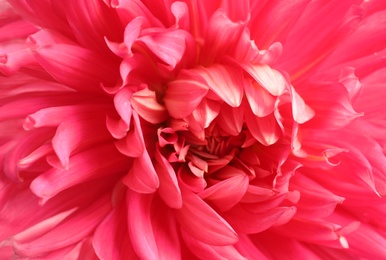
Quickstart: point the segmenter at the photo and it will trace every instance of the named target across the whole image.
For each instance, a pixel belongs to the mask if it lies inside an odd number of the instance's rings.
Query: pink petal
[[[151,213],[152,223],[154,238],[156,242],[159,256],[159,259],[182,259],[181,255],[184,250],[181,239],[180,232],[177,222],[174,216],[173,210],[164,205],[160,199],[156,197],[152,204]]]
[[[123,154],[130,157],[140,157],[144,154],[145,150],[145,144],[139,118],[136,112],[134,112],[133,115],[133,121],[132,126],[130,130],[127,134],[125,138],[116,142],[115,144],[118,150]]]
[[[295,121],[300,124],[304,123],[308,121],[312,118],[313,118],[315,114],[314,110],[308,106],[291,85],[292,110],[293,116]]]
[[[246,81],[244,85],[246,97],[247,97],[249,105],[252,111],[256,116],[260,117],[264,117],[270,114],[274,111],[276,99],[273,95],[269,93],[266,89],[262,87],[256,82],[252,82]]]
[[[111,0],[111,5],[116,11],[120,19],[122,24],[127,24],[134,19],[139,17],[143,17],[143,27],[148,28],[149,26],[162,28],[162,24],[152,13],[148,8],[142,1],[122,0]]]
[[[153,164],[146,149],[142,156],[134,159],[133,163],[127,175],[122,179],[123,183],[133,190],[139,193],[153,193],[158,189],[159,185],[159,179],[155,170]]]
[[[42,109],[32,114],[28,115],[22,127],[26,130],[30,130],[33,128],[37,128],[45,126],[58,126],[62,122],[66,120],[71,119],[71,117],[89,114],[91,112],[95,112],[95,110],[100,110],[104,111],[109,109],[103,103],[102,105],[96,104],[84,104],[80,105],[75,105],[55,107],[51,107]],[[60,113],[60,117],[56,116]]]
[[[97,142],[110,139],[109,134],[106,130],[104,126],[104,121],[98,119],[90,118],[90,120],[86,113],[86,118],[82,118],[81,116],[72,118],[60,124],[56,131],[55,135],[52,140],[52,144],[53,148],[59,159],[61,163],[64,168],[68,168],[69,164],[70,156],[73,150],[77,148],[82,143],[86,144],[88,143],[83,141],[87,139]],[[97,129],[92,132],[90,134],[90,129]]]
[[[100,91],[99,87],[100,83],[104,83],[106,85],[114,85],[115,81],[114,79],[118,78],[116,66],[109,61],[105,57],[101,57],[99,54],[81,47],[64,44],[54,44],[54,45],[37,48],[35,54],[37,60],[50,74],[53,77],[60,82],[71,86],[80,91],[96,92]]]
[[[196,195],[190,191],[182,191],[182,194],[184,201],[182,209],[175,210],[175,215],[183,230],[196,239],[208,244],[213,245],[221,246],[233,244],[238,241],[237,235],[229,224],[208,205]],[[204,229],[200,228],[203,226],[207,227]]]
[[[287,83],[285,79],[282,74],[278,71],[273,69],[267,65],[261,64],[255,64],[257,65],[249,64],[241,64],[244,70],[245,70],[266,90],[274,96],[278,96],[284,93],[286,89]]]
[[[206,95],[209,89],[206,83],[200,76],[188,71],[184,71],[181,76],[177,79],[169,83],[165,95],[164,99],[165,105],[170,115],[175,118],[182,118],[187,116],[193,112],[197,107]]]
[[[121,209],[124,207],[120,207],[112,210],[107,216],[100,224],[97,228],[94,234],[93,239],[93,247],[96,253],[99,258],[104,260],[111,259],[134,259],[136,255],[131,245],[126,222],[125,218],[126,216],[125,212]]]
[[[247,110],[245,117],[245,121],[247,125],[249,130],[253,136],[255,138],[262,144],[266,146],[272,145],[277,142],[281,135],[281,131],[276,119],[273,114],[269,115],[265,117],[259,117],[255,116],[252,112]]]
[[[188,233],[182,230],[182,237],[184,241],[190,250],[200,259],[238,259],[242,260],[242,259],[246,260],[246,258],[241,255],[232,245],[220,246],[209,245],[193,237]]]
[[[202,101],[192,113],[192,114],[186,117],[185,120],[188,124],[192,132],[192,130],[201,131],[209,126],[211,123],[217,116],[220,110],[220,104],[217,102],[207,99],[203,99]]]
[[[297,78],[302,75],[308,76],[304,72],[308,72],[318,64],[348,37],[357,29],[364,16],[363,10],[354,4],[340,1],[332,3],[311,2],[303,12],[296,23],[291,30],[286,38],[286,43],[283,50],[283,54],[280,59],[279,66],[290,74],[293,79]]]
[[[105,38],[106,42],[106,43],[113,52],[117,55],[123,58],[126,58],[134,56],[133,55],[132,51],[132,47],[136,40],[138,39],[143,21],[143,17],[136,17],[136,18],[129,22],[126,26],[124,33],[124,42],[120,44],[115,43],[110,41]]]
[[[263,5],[263,9],[259,12],[252,13],[250,25],[252,37],[256,42],[258,46],[267,47],[274,42],[284,42],[291,29],[294,24],[299,18],[306,6],[309,4],[310,0],[290,1],[286,1],[275,0],[271,1],[267,1],[266,5]],[[271,19],[274,15],[277,19]]]
[[[237,136],[239,135],[242,129],[244,122],[244,104],[243,104],[238,108],[233,108],[225,104],[223,104],[221,108],[221,110],[217,118],[216,117],[216,122],[219,126],[219,127],[230,135]]]
[[[315,86],[309,85],[306,91],[303,92],[302,95],[315,112],[314,119],[309,122],[310,126],[327,128],[336,129],[342,128],[350,123],[355,119],[363,115],[363,113],[358,113],[354,110],[349,94],[344,86],[340,84],[329,84],[327,85],[319,85]],[[335,99],[330,99],[332,95]],[[303,104],[299,105],[303,107]]]
[[[51,138],[53,133],[51,129],[40,129],[19,139],[16,145],[4,158],[3,167],[3,171],[6,176],[15,182],[19,182],[23,180],[19,175],[19,161],[31,153],[36,149],[40,147],[45,143]]]
[[[152,195],[148,195],[140,194],[136,192],[132,191],[128,191],[126,196],[127,202],[127,206],[130,211],[127,215],[127,221],[128,231],[133,248],[139,258],[146,259],[158,259],[158,251],[156,242],[154,236],[152,225],[152,218],[150,214],[150,209],[153,197]]]
[[[202,199],[208,200],[212,202],[222,211],[227,211],[238,203],[244,195],[246,191],[248,186],[249,180],[248,176],[245,174],[240,174],[235,176],[219,182],[216,184],[206,189],[202,192],[198,194]],[[236,171],[238,170],[232,167]],[[221,170],[218,174],[221,174]]]
[[[340,236],[339,231],[342,227],[340,225],[324,221],[310,220],[295,220],[295,219],[282,226],[275,227],[275,231],[279,232],[281,234],[298,240],[305,241],[311,243],[315,243],[329,245],[333,244],[335,247],[339,247],[343,248],[340,241]],[[301,232],[298,231],[301,226]]]
[[[305,176],[295,176],[291,181],[291,188],[295,190],[301,190],[301,194],[299,202],[297,204],[297,216],[303,216],[303,218],[311,218],[316,216],[321,217],[326,217],[330,215],[334,212],[336,206],[344,201],[344,198],[336,195],[331,192],[327,189],[321,186],[316,182],[310,179]]]
[[[115,10],[108,8],[108,6],[100,1],[90,0],[91,1],[78,2],[74,0],[59,3],[64,10],[65,10],[66,18],[70,26],[75,37],[80,44],[89,48],[92,49],[105,51],[108,56],[107,47],[105,44],[104,37],[114,40],[120,39],[121,35],[120,35],[123,29],[116,14]]]
[[[247,234],[259,233],[267,229],[276,224],[282,223],[286,222],[292,218],[296,211],[296,207],[278,207],[263,213],[259,214],[254,214],[247,211],[241,206],[237,205],[229,211],[224,213],[224,218],[239,232]]]
[[[167,31],[159,30],[146,33],[147,32],[143,31],[144,36],[140,37],[138,40],[144,43],[153,53],[155,55],[164,62],[169,65],[174,69],[181,59],[185,51],[185,32],[181,30],[171,30]]]
[[[30,241],[15,241],[14,244],[15,251],[18,254],[28,256],[37,256],[45,252],[65,247],[79,241],[88,235],[94,230],[96,225],[101,221],[111,208],[108,202],[108,196],[105,196],[93,203],[88,207],[80,210],[76,212],[50,231],[37,239]]]
[[[0,27],[0,41],[5,41],[14,39],[18,38],[27,37],[37,31],[37,28],[31,24],[22,19],[11,22]]]
[[[154,124],[158,124],[166,120],[168,116],[167,112],[164,106],[157,102],[156,92],[152,91],[147,88],[136,92],[131,96],[131,103],[133,107],[140,116],[144,119],[150,123]]]
[[[239,107],[241,103],[243,95],[244,78],[243,78],[241,70],[228,66],[218,65],[213,65],[207,68],[201,67],[194,69],[207,83],[210,89],[215,93],[223,100],[228,104],[233,107]]]
[[[37,111],[44,108],[71,104],[75,101],[80,101],[79,95],[69,92],[61,92],[57,93],[46,93],[43,97],[35,94],[21,94],[17,99],[13,98],[10,100],[3,100],[4,104],[0,108],[0,120],[4,120],[13,119],[20,117],[25,117],[36,112]]]
[[[181,167],[178,171],[178,182],[186,187],[190,190],[196,193],[198,193],[204,190],[207,185],[207,184],[204,178],[195,176],[189,169],[188,167]]]
[[[116,151],[115,146],[109,145],[99,146],[92,149],[84,151],[72,156],[67,170],[65,169],[59,169],[53,168],[41,174],[31,182],[31,189],[34,193],[45,201],[51,198],[60,192],[75,185],[97,177],[105,175],[108,170],[111,176],[118,173],[121,174],[127,166],[128,163],[123,156]]]
[[[207,25],[205,29],[206,32],[205,43],[202,50],[203,64],[209,64],[213,63],[216,59],[224,57],[226,53],[236,47],[239,40],[246,26],[244,22],[234,22],[230,20],[226,13],[224,9],[217,9],[211,16]],[[210,5],[214,5],[211,2]]]
[[[127,125],[129,128],[130,124],[132,115],[132,109],[130,101],[132,95],[135,90],[129,87],[119,90],[118,92],[114,97],[114,105],[117,111],[121,118]]]
[[[155,157],[156,161],[155,165],[155,169],[158,174],[160,181],[160,185],[158,191],[160,196],[169,207],[174,208],[181,208],[183,203],[181,193],[175,171],[168,161],[164,157],[160,152],[158,147],[156,148]]]

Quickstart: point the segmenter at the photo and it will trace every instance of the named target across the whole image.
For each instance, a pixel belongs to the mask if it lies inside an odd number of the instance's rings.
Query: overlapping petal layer
[[[386,78],[386,6],[382,0],[217,1],[129,0],[50,0],[42,1],[0,0],[0,259],[37,259],[381,259],[386,258],[385,196],[386,192],[385,86]]]

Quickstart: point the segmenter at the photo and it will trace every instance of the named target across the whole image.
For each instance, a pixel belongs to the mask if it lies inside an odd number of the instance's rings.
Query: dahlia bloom
[[[211,1],[199,0],[0,0],[0,259],[338,259],[386,259],[386,137],[384,133],[386,121],[386,0],[215,0]]]

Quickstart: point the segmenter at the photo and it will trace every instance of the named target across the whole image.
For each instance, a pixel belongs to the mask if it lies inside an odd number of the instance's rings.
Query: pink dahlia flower
[[[386,88],[386,1],[382,0],[180,0],[0,0],[0,259],[361,259],[386,259]]]

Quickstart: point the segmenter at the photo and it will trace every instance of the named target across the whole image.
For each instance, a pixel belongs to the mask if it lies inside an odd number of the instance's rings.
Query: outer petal
[[[246,191],[248,186],[249,180],[248,176],[242,172],[240,174],[235,176],[227,179],[216,184],[206,189],[202,192],[198,194],[202,199],[208,200],[212,202],[222,211],[227,211],[238,203],[244,195]],[[223,169],[225,171],[231,171],[236,172],[241,170],[229,166]],[[221,175],[221,171],[217,173]],[[226,169],[230,167],[232,169]]]
[[[112,62],[101,56],[97,53],[77,46],[62,44],[53,44],[55,45],[42,47],[36,49],[35,56],[39,63],[56,79],[60,82],[71,86],[80,91],[97,92],[101,91],[99,88],[100,83],[104,83],[106,85],[114,85],[118,75],[116,67]]]
[[[182,191],[184,201],[182,209],[175,210],[175,215],[183,230],[196,239],[208,244],[220,246],[233,244],[233,243],[237,242],[237,235],[229,224],[208,205],[192,192],[187,190],[188,191]],[[207,228],[202,229],[202,225]]]
[[[182,237],[188,247],[195,255],[201,259],[223,259],[221,260],[230,259],[234,260],[238,259],[242,260],[246,260],[232,245],[224,246],[217,246],[209,245],[201,241],[196,239],[186,232],[182,230]]]
[[[155,154],[155,158],[157,162],[155,165],[155,169],[157,172],[160,179],[160,185],[158,191],[161,197],[169,207],[174,208],[181,208],[183,203],[181,193],[176,176],[176,174],[173,168],[167,160],[163,156],[159,151],[159,149],[157,146]]]
[[[126,216],[125,211],[120,208],[114,208],[110,213],[101,223],[96,230],[93,239],[93,247],[98,257],[103,260],[116,259],[135,259],[136,256],[131,245],[126,222]]]
[[[254,214],[249,212],[240,205],[237,205],[229,211],[224,213],[224,218],[229,221],[236,230],[245,234],[249,234],[258,233],[263,231],[271,227],[276,224],[284,223],[288,221],[292,218],[296,211],[296,207],[278,207],[263,213],[259,214]]]
[[[56,227],[44,235],[38,238],[28,242],[20,241],[15,241],[14,246],[16,252],[21,255],[28,256],[35,256],[39,255],[43,252],[59,249],[72,244],[75,242],[79,241],[91,233],[95,227],[103,218],[107,214],[111,207],[108,201],[108,196],[104,196],[90,206],[75,213],[66,219]]]
[[[59,169],[53,168],[38,176],[31,184],[31,189],[34,193],[45,201],[51,198],[60,192],[75,185],[105,174],[108,169],[111,175],[118,174],[122,174],[127,168],[127,161],[124,156],[118,153],[113,145],[107,143],[107,145],[96,147],[92,149],[81,152],[72,157],[68,169]]]
[[[150,209],[153,197],[152,195],[139,194],[133,191],[127,191],[127,206],[130,211],[127,215],[128,230],[132,245],[137,255],[142,259],[158,259],[158,251],[153,231],[151,220]]]
[[[134,159],[133,164],[130,169],[128,173],[122,181],[126,185],[131,189],[137,192],[142,193],[152,193],[156,191],[159,186],[159,179],[155,170],[153,164],[146,149],[142,156]]]

